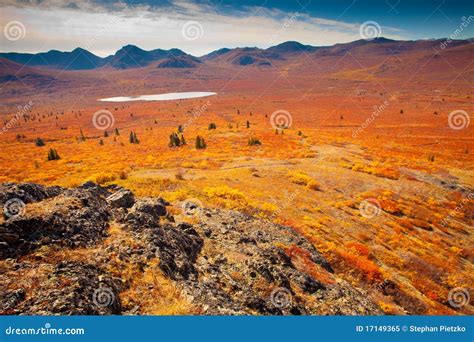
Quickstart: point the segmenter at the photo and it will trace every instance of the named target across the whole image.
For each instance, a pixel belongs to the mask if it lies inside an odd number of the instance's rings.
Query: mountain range
[[[127,45],[118,50],[115,54],[102,58],[82,48],[77,48],[69,52],[54,50],[35,54],[10,52],[6,53],[0,53],[0,58],[31,67],[43,67],[62,70],[90,70],[100,68],[107,68],[124,69],[137,68],[154,65],[158,68],[193,68],[203,63],[210,63],[217,62],[240,66],[253,65],[267,67],[292,58],[297,55],[306,54],[313,57],[342,56],[350,52],[354,54],[396,55],[426,50],[433,52],[433,50],[441,50],[441,44],[447,39],[408,41],[397,41],[381,37],[370,41],[359,40],[348,43],[317,47],[309,45],[305,45],[295,41],[290,41],[265,49],[255,47],[233,48],[223,48],[200,57],[193,56],[175,48],[170,50],[156,49],[147,51],[133,45]],[[451,41],[447,49],[472,44],[472,39]]]

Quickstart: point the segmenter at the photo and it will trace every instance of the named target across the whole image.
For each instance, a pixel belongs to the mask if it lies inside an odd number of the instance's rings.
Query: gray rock
[[[134,200],[133,193],[115,186],[103,187],[90,182],[74,189],[46,188],[32,184],[0,184],[0,199],[13,195],[22,197],[27,202],[41,202],[35,210],[26,210],[24,215],[10,218],[0,224],[0,259],[3,268],[0,274],[0,314],[85,315],[140,313],[139,302],[123,306],[119,294],[133,285],[133,280],[116,278],[122,264],[129,266],[136,272],[150,271],[150,265],[154,265],[180,289],[203,314],[220,315],[288,315],[381,314],[380,310],[363,291],[354,288],[334,274],[330,265],[311,243],[290,228],[252,217],[233,211],[201,208],[198,224],[184,223],[170,216],[165,207],[170,204],[160,198],[146,198]],[[60,260],[56,256],[60,249],[69,249],[64,255],[66,260],[79,246],[83,254],[86,249],[94,261]],[[111,223],[124,231],[107,240],[104,246],[101,241],[108,236],[107,229]],[[20,282],[26,274],[33,274],[30,285],[16,287],[15,277]],[[397,293],[397,289],[387,288],[387,292]],[[154,284],[146,284],[145,288],[150,290]],[[324,273],[323,277],[314,276],[318,273]]]
[[[159,197],[158,199],[152,198],[145,198],[143,199],[137,200],[126,216],[125,220],[131,223],[133,227],[146,226],[154,226],[156,222],[159,218],[167,215],[167,211],[166,206],[170,204]]]
[[[134,195],[130,190],[126,189],[120,189],[111,195],[107,197],[107,200],[110,205],[117,208],[130,208],[134,205],[135,201],[135,199]]]

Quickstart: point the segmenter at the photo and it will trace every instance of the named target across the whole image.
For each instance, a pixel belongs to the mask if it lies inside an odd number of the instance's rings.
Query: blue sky
[[[126,44],[135,44],[145,49],[177,47],[196,55],[201,55],[222,47],[252,46],[267,47],[290,39],[313,45],[330,45],[360,39],[360,26],[369,21],[378,26],[378,35],[396,39],[423,39],[448,37],[457,30],[456,39],[474,37],[474,19],[459,32],[464,19],[474,16],[474,1],[418,0],[351,0],[347,1],[295,0],[291,1],[253,0],[230,1],[226,0],[171,0],[163,1],[123,0],[119,2],[111,0],[84,0],[80,1],[62,0],[2,0],[0,6],[0,23],[4,33],[0,42],[0,51],[38,52],[52,49],[71,50],[79,45],[99,55],[106,56]],[[20,22],[25,34],[18,40],[5,39],[5,31],[12,22]],[[183,32],[188,27],[190,33],[198,35],[189,37]]]

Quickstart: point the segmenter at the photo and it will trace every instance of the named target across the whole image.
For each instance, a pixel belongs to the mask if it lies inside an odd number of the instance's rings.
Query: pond
[[[180,92],[178,93],[171,93],[148,95],[144,95],[132,97],[128,96],[123,96],[107,98],[100,99],[97,101],[110,102],[117,102],[140,101],[159,101],[172,100],[185,99],[205,97],[210,96],[218,94],[214,92]]]

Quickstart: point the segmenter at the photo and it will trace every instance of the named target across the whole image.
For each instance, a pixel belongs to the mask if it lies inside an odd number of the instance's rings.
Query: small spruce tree
[[[263,144],[257,139],[252,137],[250,139],[249,137],[248,144],[250,146],[255,146]]]
[[[139,144],[139,141],[137,137],[136,132],[132,131],[131,130],[129,139],[131,144]]]
[[[200,136],[197,136],[196,139],[195,145],[196,149],[205,149],[207,146],[204,140],[205,139]]]
[[[60,158],[56,150],[51,148],[48,153],[48,161],[57,160],[61,159]]]
[[[35,145],[39,147],[44,146],[45,146],[44,140],[40,138],[36,138],[35,143]]]

